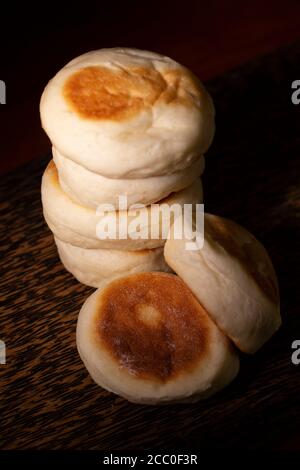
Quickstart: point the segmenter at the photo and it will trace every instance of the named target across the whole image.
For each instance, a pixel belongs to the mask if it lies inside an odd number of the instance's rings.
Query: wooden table
[[[217,108],[217,130],[215,142],[209,152],[204,180],[206,210],[233,218],[251,230],[268,248],[278,272],[282,302],[283,327],[254,357],[243,357],[239,376],[228,388],[207,401],[192,405],[172,405],[165,407],[150,407],[134,405],[97,387],[88,375],[77,354],[75,342],[75,331],[77,315],[84,300],[93,290],[79,284],[63,268],[58,259],[51,235],[43,220],[40,198],[40,178],[49,156],[36,160],[5,176],[1,183],[1,250],[0,263],[2,304],[0,330],[0,338],[7,344],[7,365],[0,365],[0,448],[5,449],[115,449],[175,447],[179,450],[188,446],[204,449],[210,447],[263,449],[272,448],[299,448],[298,431],[300,420],[299,368],[291,363],[291,342],[300,335],[299,300],[299,258],[300,194],[299,181],[300,159],[300,108],[291,103],[291,81],[299,77],[300,45],[296,44],[229,72],[207,83]]]

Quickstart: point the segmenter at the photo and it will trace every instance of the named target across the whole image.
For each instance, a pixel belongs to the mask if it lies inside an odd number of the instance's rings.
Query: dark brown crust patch
[[[69,77],[63,86],[63,96],[72,109],[83,118],[93,120],[124,120],[130,118],[145,108],[149,108],[157,101],[168,103],[175,102],[181,102],[186,105],[195,104],[201,92],[197,79],[185,69],[179,70],[167,70],[163,75],[155,69],[136,67],[127,70],[121,69],[113,69],[101,66],[89,66],[79,70]]]
[[[272,264],[265,249],[255,237],[232,221],[216,216],[208,214],[205,219],[206,234],[208,233],[210,237],[226,250],[229,254],[236,258],[253,278],[258,286],[262,289],[269,299],[275,303],[279,302],[279,294],[276,275]]]
[[[141,378],[165,382],[180,374],[191,371],[207,353],[209,345],[209,336],[212,323],[204,309],[181,279],[175,275],[162,273],[141,273],[113,281],[102,294],[96,321],[97,328],[96,333],[102,344],[118,363],[132,374]]]

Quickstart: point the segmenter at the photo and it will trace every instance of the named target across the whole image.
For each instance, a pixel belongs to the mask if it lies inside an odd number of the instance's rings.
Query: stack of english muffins
[[[170,270],[163,259],[163,247],[168,229],[168,220],[154,220],[150,210],[151,204],[194,204],[202,202],[202,187],[200,177],[204,169],[204,154],[212,142],[214,131],[214,107],[210,97],[198,79],[184,67],[167,57],[149,52],[130,49],[113,48],[90,52],[79,57],[67,64],[48,84],[43,94],[40,107],[42,124],[53,145],[53,157],[44,174],[42,182],[42,200],[45,219],[54,235],[60,257],[66,268],[80,281],[97,288],[103,279],[129,272]],[[115,220],[119,229],[125,214],[128,226],[123,236],[107,237],[98,233]],[[147,221],[142,228],[134,223],[137,214],[132,205],[143,205],[141,216]],[[120,207],[120,196],[125,197],[126,205]],[[138,236],[143,229],[143,237]]]
[[[77,323],[77,347],[83,362],[97,384],[134,402],[149,404],[195,401],[209,397],[231,382],[239,372],[239,352],[254,354],[271,337],[281,324],[278,283],[272,263],[265,249],[255,237],[234,222],[212,214],[204,214],[204,234],[194,231],[195,219],[183,219],[184,229],[182,238],[175,237],[174,227],[164,215],[154,220],[150,205],[195,204],[202,202],[202,187],[200,177],[204,169],[204,154],[211,143],[214,133],[214,108],[211,99],[201,83],[184,67],[167,57],[144,51],[116,48],[90,52],[70,62],[49,82],[42,96],[41,105],[42,124],[53,145],[53,158],[45,171],[42,181],[42,199],[45,218],[54,235],[60,257],[64,265],[78,280],[97,289],[83,304]],[[116,237],[106,237],[104,227],[113,225],[114,220],[118,229]],[[137,225],[135,205],[141,205]]]

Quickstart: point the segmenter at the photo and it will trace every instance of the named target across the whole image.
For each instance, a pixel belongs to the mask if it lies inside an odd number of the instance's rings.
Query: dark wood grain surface
[[[97,387],[92,381],[81,362],[76,350],[75,333],[77,315],[83,302],[93,290],[79,284],[63,268],[58,259],[51,235],[43,219],[40,198],[40,179],[49,155],[1,178],[1,301],[0,338],[7,344],[7,365],[0,365],[0,449],[144,449],[176,446],[178,450],[189,445],[199,448],[216,447],[273,448],[289,435],[296,439],[300,421],[299,368],[291,363],[291,342],[300,338],[299,296],[300,159],[300,108],[291,103],[291,81],[299,78],[300,44],[265,57],[209,82],[208,87],[215,101],[217,113],[217,130],[215,142],[209,152],[204,180],[206,210],[233,218],[251,230],[268,248],[278,273],[281,291],[283,326],[270,342],[253,357],[242,357],[241,373],[233,384],[213,398],[201,403],[190,405],[170,405],[166,407],[150,407],[134,405]]]

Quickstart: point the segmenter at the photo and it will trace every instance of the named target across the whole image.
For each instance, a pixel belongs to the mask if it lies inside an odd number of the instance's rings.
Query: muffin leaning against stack
[[[40,105],[42,124],[53,145],[53,157],[44,174],[42,184],[42,199],[45,218],[55,237],[60,257],[65,266],[81,282],[97,287],[103,279],[113,277],[126,272],[169,270],[162,253],[169,221],[162,218],[156,223],[151,217],[151,204],[194,204],[202,202],[202,186],[199,178],[204,169],[204,154],[211,143],[214,133],[214,107],[211,99],[201,83],[187,69],[171,59],[154,53],[132,49],[113,48],[90,52],[75,59],[65,66],[48,84],[43,94]],[[104,219],[111,221],[116,217],[117,225],[125,214],[130,224],[136,214],[130,207],[134,204],[144,204],[143,212],[149,223],[143,229],[148,237],[138,238],[138,228],[132,232],[128,230],[126,238],[100,238],[97,229]],[[127,196],[127,206],[119,208],[119,196]],[[98,209],[109,204],[110,211],[105,210],[105,214]],[[159,234],[155,239],[152,235],[154,227]]]

